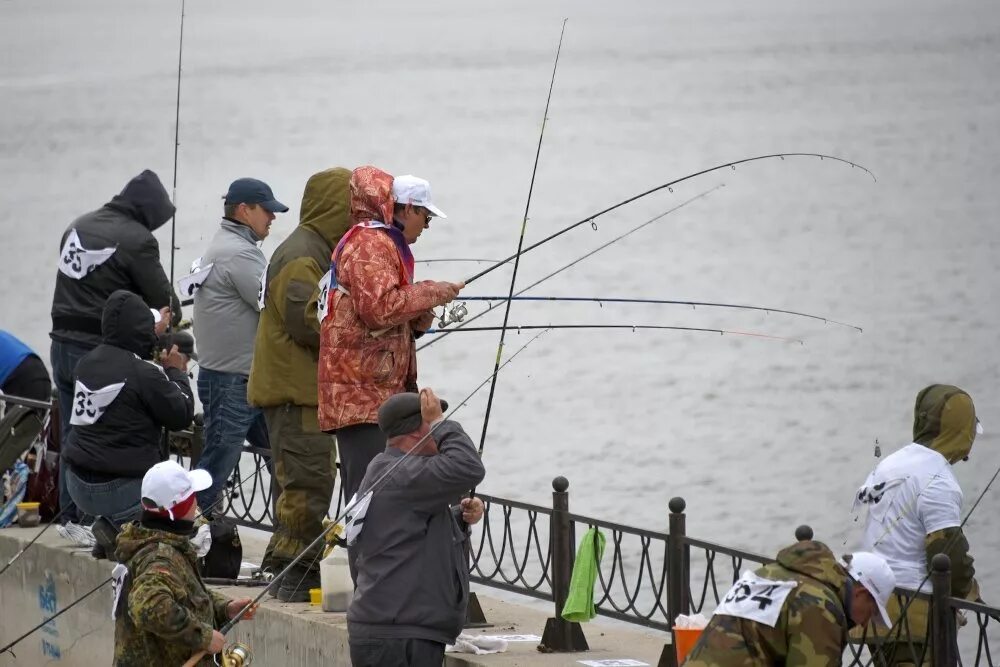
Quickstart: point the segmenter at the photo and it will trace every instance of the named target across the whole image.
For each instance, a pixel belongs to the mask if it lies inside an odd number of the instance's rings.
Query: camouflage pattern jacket
[[[150,665],[182,665],[196,653],[207,648],[211,642],[212,631],[226,622],[227,599],[207,589],[196,570],[196,552],[188,536],[161,529],[170,525],[144,519],[143,524],[128,523],[118,537],[117,559],[128,567],[130,576],[122,595],[127,597],[120,606],[115,625],[114,667],[144,667]],[[198,667],[208,667],[214,664],[210,655],[197,662]]]
[[[799,583],[787,594],[773,629],[766,624],[734,616],[715,613],[683,665],[689,667],[755,667],[769,665],[783,665],[787,667],[824,667],[840,665],[847,638],[848,622],[845,608],[847,573],[827,546],[817,541],[802,541],[784,549],[777,555],[777,561],[754,571],[757,576],[774,581],[794,581]]]

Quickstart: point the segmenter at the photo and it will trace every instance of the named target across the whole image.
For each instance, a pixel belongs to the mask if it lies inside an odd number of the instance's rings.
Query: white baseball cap
[[[412,175],[394,176],[392,194],[397,204],[409,204],[426,208],[434,217],[447,218],[446,214],[432,203],[430,185],[427,180]]]
[[[881,619],[886,627],[892,627],[892,620],[887,610],[887,606],[896,586],[895,576],[888,564],[882,557],[870,552],[854,552],[851,557],[850,562],[844,565],[853,579],[864,587],[872,596],[878,608]]]
[[[141,487],[141,501],[144,508],[150,510],[165,510],[173,521],[175,518],[172,511],[174,507],[191,497],[195,492],[207,489],[212,485],[211,474],[202,469],[187,470],[174,461],[164,461],[154,465],[144,475]]]

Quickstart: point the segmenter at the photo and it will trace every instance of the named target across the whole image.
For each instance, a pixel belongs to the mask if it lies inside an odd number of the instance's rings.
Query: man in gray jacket
[[[198,466],[211,473],[213,485],[198,494],[199,507],[210,509],[238,463],[248,432],[263,419],[260,409],[248,405],[247,388],[259,315],[262,305],[261,283],[266,270],[266,260],[258,245],[268,234],[276,212],[288,212],[288,207],[276,200],[270,187],[257,179],[241,178],[231,184],[224,203],[224,216],[219,229],[201,260],[194,295],[194,329],[200,356],[197,386],[204,412],[205,444]]]
[[[446,644],[454,643],[464,624],[469,593],[469,577],[465,551],[469,524],[479,521],[483,513],[482,500],[461,498],[462,494],[481,482],[486,473],[473,442],[457,422],[442,419],[446,406],[427,387],[418,394],[408,392],[392,396],[378,409],[379,426],[388,438],[387,449],[372,460],[358,492],[360,498],[371,490],[372,494],[356,544],[358,574],[356,591],[347,613],[351,659],[354,667],[390,667],[442,665]]]

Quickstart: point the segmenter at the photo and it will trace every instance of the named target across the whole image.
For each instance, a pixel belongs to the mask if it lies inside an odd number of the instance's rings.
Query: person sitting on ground
[[[196,664],[200,667],[215,665],[210,656],[223,650],[226,638],[217,630],[253,601],[248,598],[229,600],[206,588],[199,575],[196,563],[196,550],[190,539],[194,533],[194,521],[198,513],[196,493],[209,487],[212,481],[209,473],[199,469],[188,471],[173,461],[164,461],[151,467],[141,479],[142,511],[140,522],[127,524],[117,539],[117,558],[121,564],[116,568],[115,635],[114,662],[115,667],[134,667],[140,665],[182,665],[201,651],[207,655]],[[251,608],[241,619],[252,620],[256,608]]]
[[[356,543],[358,572],[357,587],[347,613],[351,659],[354,667],[425,666],[442,664],[446,645],[454,643],[463,626],[469,594],[466,548],[468,525],[480,521],[484,508],[481,500],[460,497],[484,478],[485,470],[474,445],[459,423],[442,417],[447,406],[427,387],[418,394],[409,392],[391,396],[378,410],[378,424],[389,441],[384,452],[374,457],[359,487],[359,498],[372,493]]]
[[[844,557],[844,562],[839,562],[827,546],[819,541],[801,541],[780,551],[775,562],[743,575],[723,598],[683,665],[687,667],[736,667],[774,665],[806,667],[839,667],[847,641],[847,633],[852,625],[864,625],[876,617],[888,627],[890,620],[886,607],[895,587],[895,577],[885,560],[873,553],[859,552]]]
[[[76,505],[89,515],[106,517],[118,526],[139,516],[142,477],[153,465],[166,458],[161,449],[162,428],[179,430],[191,425],[194,409],[192,393],[186,371],[187,357],[179,352],[176,346],[160,353],[160,367],[146,360],[153,355],[157,339],[152,312],[138,295],[121,289],[109,296],[102,315],[103,343],[84,356],[76,367],[75,392],[70,418],[73,427],[63,454],[66,461],[67,487]]]

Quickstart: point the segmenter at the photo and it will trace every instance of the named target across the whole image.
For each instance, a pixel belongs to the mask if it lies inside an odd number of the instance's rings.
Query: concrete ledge
[[[87,550],[72,548],[51,529],[0,577],[0,646],[6,644],[89,591],[111,575],[112,563],[94,560]],[[230,637],[252,647],[255,664],[269,667],[329,665],[350,665],[345,614],[325,613],[307,604],[286,604],[268,596],[253,622],[239,624]],[[35,666],[53,664],[73,667],[112,664],[114,626],[110,618],[111,588],[106,586],[13,649],[16,658],[7,653],[0,656],[0,667],[11,665]],[[527,665],[575,665],[577,660],[633,658],[655,666],[668,636],[663,633],[598,618],[583,627],[592,650],[586,653],[564,654],[539,654],[534,642],[510,643],[507,653],[482,656],[449,653],[445,664],[452,667],[480,665],[487,667]],[[489,634],[542,634],[546,617],[553,613],[549,605],[528,600],[525,605],[496,599],[497,592],[484,587],[475,587],[487,619],[494,627],[469,632]],[[40,530],[11,528],[0,530],[0,568]],[[266,532],[241,530],[245,560],[258,562],[266,544]],[[261,588],[224,587],[216,589],[231,597],[256,597]]]

